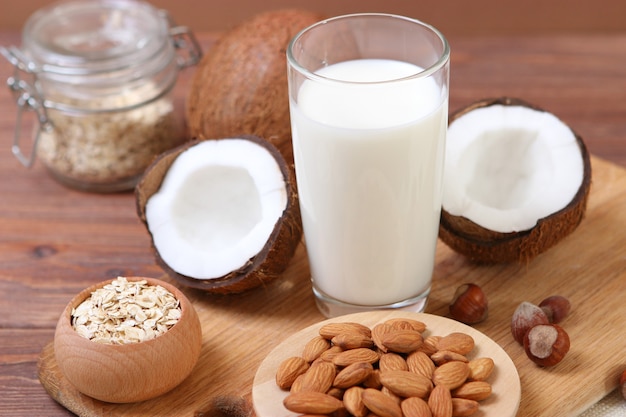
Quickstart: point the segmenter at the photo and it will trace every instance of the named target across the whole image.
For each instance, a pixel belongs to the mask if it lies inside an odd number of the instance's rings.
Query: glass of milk
[[[290,42],[287,53],[291,123],[296,175],[313,290],[319,310],[328,317],[377,309],[403,309],[420,312],[424,310],[431,285],[434,264],[442,197],[442,175],[448,111],[449,67],[450,48],[443,35],[433,27],[414,19],[395,15],[366,13],[335,17],[318,23],[302,31]]]

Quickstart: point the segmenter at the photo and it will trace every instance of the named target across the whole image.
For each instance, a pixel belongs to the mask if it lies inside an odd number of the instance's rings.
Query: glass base
[[[316,304],[321,313],[327,318],[331,318],[348,314],[371,311],[378,310],[391,310],[417,312],[424,312],[430,291],[430,286],[427,290],[415,297],[386,305],[358,305],[345,303],[329,296],[318,289],[313,284],[313,291],[315,298]]]

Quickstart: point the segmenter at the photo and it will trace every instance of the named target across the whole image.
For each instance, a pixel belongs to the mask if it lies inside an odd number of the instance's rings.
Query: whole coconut
[[[275,145],[289,164],[293,164],[293,153],[291,141],[286,60],[286,50],[289,42],[299,31],[323,19],[322,15],[309,11],[288,9],[261,13],[238,25],[223,35],[198,64],[187,100],[186,113],[191,136],[202,139],[219,138],[243,134],[249,134],[265,138]]]

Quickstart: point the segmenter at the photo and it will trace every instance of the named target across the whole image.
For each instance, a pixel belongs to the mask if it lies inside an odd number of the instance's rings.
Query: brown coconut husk
[[[257,255],[247,261],[244,266],[224,276],[213,279],[198,279],[181,274],[172,269],[162,258],[152,243],[157,263],[172,278],[183,285],[211,293],[222,294],[239,293],[270,282],[280,277],[291,261],[301,240],[302,234],[302,229],[298,196],[296,191],[294,174],[277,148],[262,138],[251,135],[237,135],[232,138],[250,140],[266,148],[276,160],[280,167],[285,183],[288,199],[287,205],[281,217],[276,223],[272,232],[265,245]],[[201,142],[200,140],[194,140],[164,153],[157,157],[147,169],[135,189],[136,205],[137,212],[140,219],[149,231],[145,213],[146,205],[150,197],[158,191],[171,165],[182,152]],[[211,139],[215,140],[230,140],[228,139]]]
[[[280,150],[288,164],[293,164],[293,156],[289,110],[286,51],[290,40],[301,30],[323,19],[321,14],[304,10],[288,9],[261,13],[243,22],[224,34],[197,65],[187,98],[186,115],[191,136],[199,138],[224,138],[243,133],[259,136],[269,141]]]
[[[583,180],[576,194],[570,203],[559,211],[539,220],[533,228],[525,231],[509,233],[502,233],[489,230],[464,217],[451,215],[442,207],[439,235],[442,241],[455,251],[476,262],[489,264],[515,262],[526,263],[555,245],[574,231],[583,220],[591,187],[591,170],[590,155],[583,140],[577,133],[573,131],[580,149],[583,161]],[[519,99],[505,97],[482,100],[472,104],[451,115],[450,123],[459,117],[475,109],[495,105],[507,105],[524,106],[540,111],[546,111]]]

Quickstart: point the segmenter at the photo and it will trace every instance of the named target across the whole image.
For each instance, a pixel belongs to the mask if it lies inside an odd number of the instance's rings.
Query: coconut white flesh
[[[178,273],[197,279],[212,279],[221,277],[241,267],[261,251],[286,207],[288,201],[285,181],[277,161],[264,147],[246,139],[228,139],[204,141],[182,152],[171,165],[158,192],[149,199],[146,205],[146,220],[156,248],[164,262]]]
[[[461,116],[451,123],[448,130],[444,182],[443,208],[452,215],[464,217],[489,230],[505,233],[529,230],[541,219],[560,210],[573,200],[583,180],[583,161],[581,152],[572,130],[552,114],[520,106],[491,105],[473,110]]]

